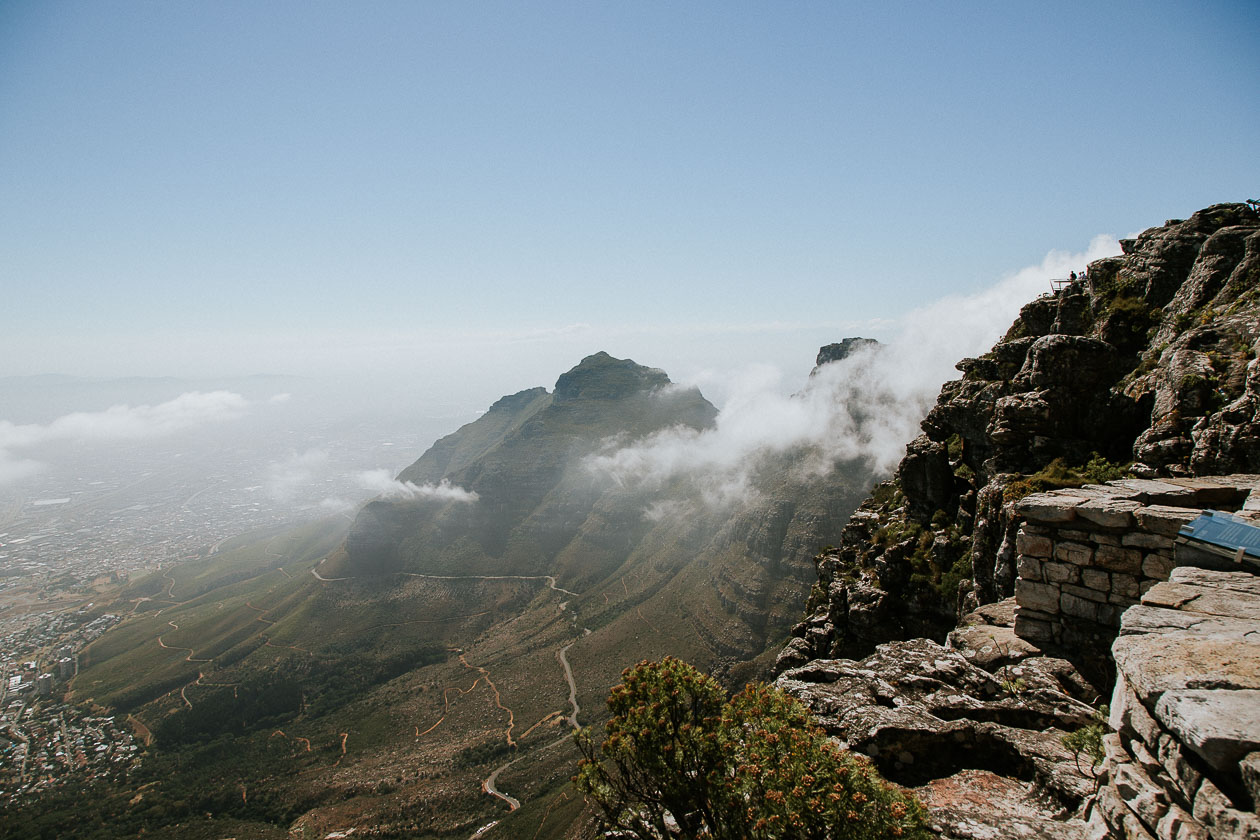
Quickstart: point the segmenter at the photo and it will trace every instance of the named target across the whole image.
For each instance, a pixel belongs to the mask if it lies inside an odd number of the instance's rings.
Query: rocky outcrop
[[[1260,503],[1253,491],[1260,468],[1260,214],[1244,204],[1214,206],[1123,242],[1123,256],[1092,263],[1083,277],[1027,304],[1005,338],[986,355],[958,363],[962,378],[946,384],[896,473],[849,520],[839,545],[815,558],[820,581],[777,664],[778,684],[804,701],[833,735],[873,758],[890,778],[917,788],[928,804],[938,833],[945,837],[1251,838],[1260,755],[1247,733],[1222,748],[1225,723],[1256,715],[1250,684],[1260,665],[1212,636],[1243,631],[1215,611],[1222,595],[1176,590],[1193,572],[1175,571],[1177,530],[1207,506],[1233,510]],[[1097,766],[1064,747],[1060,736],[1085,725],[1119,669],[1123,690],[1120,736],[1107,738],[1109,768],[1095,797]],[[1172,631],[1207,633],[1203,654],[1156,654]],[[1217,671],[1216,682],[1153,676],[1193,667]],[[1170,602],[1182,598],[1205,614],[1170,618]],[[1156,641],[1131,641],[1139,633],[1156,636]]]
[[[983,356],[958,362],[963,377],[945,385],[892,482],[877,489],[846,527],[839,547],[818,557],[819,586],[780,666],[789,667],[817,657],[861,657],[882,641],[924,635],[941,639],[967,609],[1011,595],[1017,575],[1015,516],[1007,503],[1027,493],[1121,477],[1127,472],[1147,478],[1260,472],[1260,214],[1246,204],[1221,204],[1123,242],[1124,255],[1094,262],[1081,278],[1027,304],[1003,340]]]
[[[1072,815],[1080,801],[1092,792],[1092,779],[1082,774],[1060,737],[1090,721],[1097,695],[1069,662],[1047,656],[1013,634],[1010,602],[975,613],[945,646],[927,639],[884,644],[863,660],[823,659],[784,672],[775,684],[805,702],[828,732],[873,759],[885,777],[915,788],[929,806],[937,833],[950,838],[1086,838],[1086,824]]]
[[[1260,578],[1243,571],[1219,571],[1185,567],[1174,570],[1169,581],[1152,587],[1123,617],[1119,636],[1113,648],[1118,677],[1112,698],[1110,723],[1114,732],[1106,736],[1106,774],[1095,801],[1094,822],[1126,840],[1157,837],[1226,840],[1260,837],[1260,819],[1255,811],[1260,795],[1256,770],[1260,767]]]
[[[816,365],[811,375],[816,374],[821,367],[826,364],[843,360],[855,352],[864,349],[871,349],[879,346],[879,342],[873,339],[858,337],[848,337],[839,342],[823,346],[819,351],[816,358]]]
[[[1249,516],[1260,508],[1260,477],[1245,475],[1159,481],[1131,479],[1031,496],[1011,506],[1018,519],[1016,597],[978,608],[949,633],[944,646],[926,638],[887,642],[862,660],[817,658],[785,669],[776,684],[805,702],[832,735],[873,759],[887,777],[918,790],[928,804],[938,834],[949,838],[1040,837],[1219,840],[1260,837],[1255,810],[1260,752],[1260,580],[1249,570],[1260,564],[1235,550],[1215,547],[1197,534],[1227,533],[1242,546],[1253,545]],[[1099,720],[1094,708],[1112,672],[1116,675],[1105,763],[1100,767],[1086,752],[1066,749],[1063,736]],[[1204,503],[1240,509],[1241,515],[1202,516]],[[988,798],[967,794],[969,785],[991,792]]]

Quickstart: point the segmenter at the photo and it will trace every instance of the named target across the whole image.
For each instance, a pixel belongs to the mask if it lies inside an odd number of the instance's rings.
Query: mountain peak
[[[820,367],[825,364],[842,360],[856,351],[869,347],[878,346],[879,342],[874,339],[859,337],[848,337],[839,342],[826,345],[820,348],[816,360],[816,366]]]
[[[618,399],[671,384],[667,375],[659,369],[645,367],[629,359],[616,359],[603,350],[583,359],[578,365],[558,378],[554,391],[555,400],[561,402],[578,399]]]

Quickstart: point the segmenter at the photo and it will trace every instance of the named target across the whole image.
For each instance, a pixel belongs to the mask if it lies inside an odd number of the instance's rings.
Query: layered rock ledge
[[[1106,736],[1106,776],[1097,796],[1094,821],[1125,840],[1180,840],[1260,838],[1256,806],[1260,799],[1260,577],[1241,571],[1219,571],[1185,567],[1173,570],[1168,582],[1155,585],[1122,617],[1119,637],[1112,646],[1118,675],[1112,699],[1110,723],[1114,732]]]
[[[928,806],[938,835],[963,840],[1015,837],[1145,840],[1260,840],[1255,808],[1260,786],[1260,578],[1188,543],[1181,530],[1213,505],[1253,516],[1260,500],[1260,477],[1247,474],[1161,480],[1129,479],[1029,496],[1009,506],[1018,531],[1016,597],[981,607],[965,617],[942,644],[927,639],[887,642],[863,659],[818,659],[784,670],[775,684],[802,700],[834,737],[871,758],[888,778],[916,789]],[[1105,764],[1100,768],[1063,746],[1063,736],[1090,724],[1112,673],[1116,677]]]

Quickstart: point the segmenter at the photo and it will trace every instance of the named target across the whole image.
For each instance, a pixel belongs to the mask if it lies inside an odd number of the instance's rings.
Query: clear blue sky
[[[1260,5],[1253,2],[882,3],[520,2],[6,2],[0,5],[0,374],[181,375],[448,368],[463,381],[498,357],[520,387],[547,383],[584,353],[605,349],[668,368],[744,363],[779,350],[806,370],[817,344],[895,320],[923,300],[976,291],[1057,249],[1083,250],[1096,233],[1127,234],[1215,202],[1260,197]]]

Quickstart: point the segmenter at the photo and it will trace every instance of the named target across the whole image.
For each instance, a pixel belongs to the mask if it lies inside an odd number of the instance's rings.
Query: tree
[[[623,673],[623,683],[613,689],[607,703],[611,712],[604,741],[597,747],[588,729],[576,736],[583,756],[574,782],[599,809],[605,826],[637,840],[677,837],[713,840],[873,840],[891,837],[927,838],[926,812],[911,795],[882,780],[865,759],[839,747],[813,722],[800,702],[765,684],[750,685],[729,700],[716,680],[669,656],[659,663],[642,662]]]

